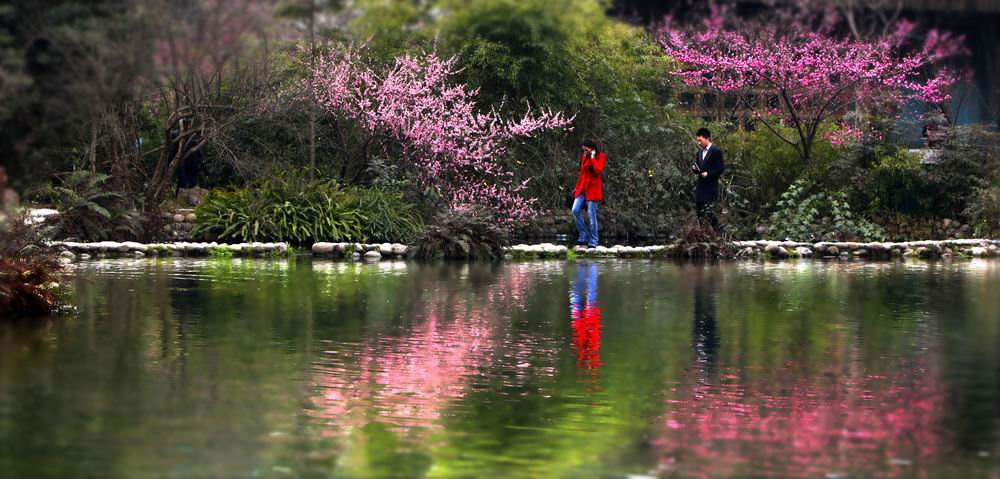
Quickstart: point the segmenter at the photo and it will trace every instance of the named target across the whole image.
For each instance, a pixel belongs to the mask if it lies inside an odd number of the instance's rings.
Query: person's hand
[[[702,172],[701,175],[702,177],[706,177],[708,176],[708,172]]]
[[[595,150],[591,150],[590,155],[591,159],[594,159],[596,156],[596,152]]]
[[[698,171],[698,169],[696,165],[692,165],[692,170],[696,172]]]

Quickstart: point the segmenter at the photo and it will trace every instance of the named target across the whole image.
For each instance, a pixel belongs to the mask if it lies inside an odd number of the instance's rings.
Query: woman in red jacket
[[[597,246],[599,241],[597,216],[598,204],[603,199],[602,190],[602,174],[605,164],[605,154],[600,149],[598,142],[594,140],[585,140],[582,145],[582,156],[579,176],[574,189],[574,199],[572,210],[579,233],[577,245],[586,245],[592,248]],[[589,230],[581,212],[586,204],[589,220]]]

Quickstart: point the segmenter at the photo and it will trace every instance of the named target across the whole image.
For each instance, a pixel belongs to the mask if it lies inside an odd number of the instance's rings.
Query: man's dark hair
[[[711,139],[711,132],[706,128],[701,128],[697,131],[696,136],[702,137],[707,139]]]

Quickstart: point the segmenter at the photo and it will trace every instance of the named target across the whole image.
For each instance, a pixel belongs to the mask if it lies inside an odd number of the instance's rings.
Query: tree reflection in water
[[[719,339],[726,335],[717,328],[716,306],[717,268],[694,271],[692,347],[695,355],[688,375],[671,389],[658,436],[652,443],[660,456],[660,473],[679,473],[690,477],[759,476],[817,477],[844,472],[853,477],[908,475],[907,465],[933,461],[942,451],[942,440],[944,400],[933,365],[938,363],[931,350],[904,360],[892,378],[860,367],[860,351],[847,342],[832,338],[825,356],[830,360],[820,375],[791,359],[777,370],[763,365],[726,364],[732,353]],[[719,349],[728,351],[720,359]]]
[[[332,427],[325,432],[336,436],[376,420],[401,429],[436,427],[449,404],[465,396],[471,379],[480,375],[489,367],[513,371],[507,382],[515,383],[529,376],[551,375],[554,371],[533,367],[530,356],[546,353],[543,346],[526,342],[527,337],[513,334],[506,313],[512,308],[523,308],[523,302],[534,278],[538,276],[537,268],[523,264],[504,268],[472,295],[461,296],[432,284],[422,285],[424,294],[411,313],[415,322],[404,331],[376,335],[360,344],[348,345],[340,343],[341,350],[332,350],[314,365],[313,394],[308,414]],[[459,272],[459,277],[467,279],[470,273],[468,265]]]

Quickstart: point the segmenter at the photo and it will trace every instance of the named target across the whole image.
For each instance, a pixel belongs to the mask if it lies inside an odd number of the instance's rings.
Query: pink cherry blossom
[[[567,118],[560,112],[528,110],[520,120],[504,119],[496,110],[482,111],[476,104],[478,91],[453,81],[458,71],[454,58],[442,59],[432,52],[419,57],[405,55],[396,59],[393,66],[384,72],[377,71],[363,60],[357,49],[334,51],[318,59],[311,79],[318,103],[327,110],[355,121],[371,136],[391,140],[400,146],[404,160],[414,168],[421,186],[437,193],[451,210],[459,212],[474,207],[483,207],[495,212],[500,220],[507,223],[533,216],[535,201],[524,196],[525,183],[516,181],[514,172],[506,167],[509,143],[519,138],[532,137],[544,131],[566,129],[574,118]]]
[[[665,54],[682,64],[677,74],[691,87],[731,95],[748,108],[755,119],[798,150],[804,161],[809,161],[813,144],[824,121],[851,110],[896,113],[905,102],[915,100],[938,104],[948,101],[956,77],[947,70],[931,71],[928,66],[947,55],[955,54],[961,47],[961,38],[937,33],[929,36],[925,48],[903,49],[903,39],[912,28],[903,24],[893,36],[869,40],[854,40],[819,31],[811,31],[796,24],[782,25],[756,20],[739,20],[720,23],[719,12],[713,11],[710,21],[690,27],[678,25],[669,18],[658,32]],[[782,134],[775,126],[776,122],[792,128],[795,135]]]

